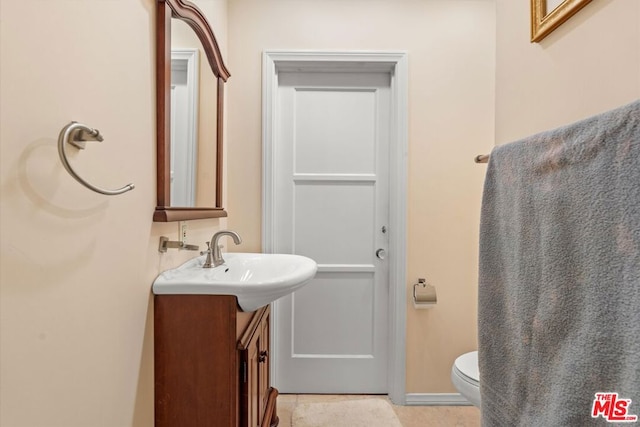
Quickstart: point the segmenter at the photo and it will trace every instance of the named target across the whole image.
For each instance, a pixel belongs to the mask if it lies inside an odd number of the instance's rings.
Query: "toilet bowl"
[[[451,378],[454,385],[460,394],[475,406],[479,408],[480,404],[479,374],[478,361],[478,351],[473,351],[459,356],[455,361],[451,373]]]

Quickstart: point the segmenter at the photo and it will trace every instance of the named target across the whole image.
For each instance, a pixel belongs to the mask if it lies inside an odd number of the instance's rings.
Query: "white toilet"
[[[478,351],[473,351],[459,356],[455,361],[451,373],[451,379],[458,392],[476,407],[480,408],[480,395],[479,382]]]

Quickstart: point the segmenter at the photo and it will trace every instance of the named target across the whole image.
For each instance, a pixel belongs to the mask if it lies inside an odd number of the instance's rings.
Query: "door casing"
[[[274,159],[272,155],[275,135],[275,107],[278,84],[278,71],[307,71],[324,72],[368,70],[391,73],[391,103],[389,171],[390,175],[389,188],[390,214],[389,229],[394,231],[389,234],[389,256],[388,353],[388,394],[394,404],[405,405],[406,339],[406,242],[408,126],[408,56],[406,52],[367,51],[343,52],[267,50],[263,53],[262,90],[262,146],[263,152],[262,227],[262,246],[264,253],[274,252],[274,208],[273,204],[274,184]],[[278,358],[276,351],[278,336],[272,332],[271,347],[272,357]],[[278,311],[278,301],[271,304],[274,312]],[[277,331],[277,324],[273,324],[270,331]],[[271,370],[275,369],[277,363],[271,363]],[[276,378],[275,372],[271,372],[271,378]],[[273,321],[278,317],[272,316]]]

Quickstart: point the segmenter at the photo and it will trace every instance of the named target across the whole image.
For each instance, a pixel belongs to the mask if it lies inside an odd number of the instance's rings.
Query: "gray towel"
[[[479,360],[483,426],[581,427],[609,425],[606,399],[597,405],[596,418],[591,418],[596,393],[618,393],[617,399],[632,399],[626,403],[628,416],[637,415],[640,423],[640,100],[618,109],[563,127],[495,148],[491,154],[486,176],[481,217],[479,295]],[[611,421],[622,412],[611,413]]]

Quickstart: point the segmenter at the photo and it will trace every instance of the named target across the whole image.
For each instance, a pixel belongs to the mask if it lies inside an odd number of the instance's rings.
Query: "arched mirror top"
[[[156,0],[156,53],[157,137],[157,205],[152,219],[162,222],[205,218],[226,217],[227,213],[222,206],[223,174],[223,159],[224,85],[230,74],[224,63],[218,43],[207,17],[199,7],[187,0]],[[200,43],[198,47],[207,58],[209,66],[201,73],[211,72],[215,83],[213,90],[207,83],[198,89],[197,77],[194,87],[189,86],[188,90],[195,90],[189,120],[182,119],[183,104],[179,104],[175,93],[176,83],[172,78],[172,68],[177,67],[172,57],[172,23],[177,26],[179,21],[185,23],[192,29]],[[175,152],[188,143],[187,150],[176,157]],[[180,117],[179,126],[175,123],[177,111]],[[180,133],[185,125],[186,134]],[[199,80],[205,84],[202,74]]]
[[[200,9],[194,4],[186,0],[158,0],[166,3],[170,8],[172,13],[172,17],[184,21],[193,29],[200,41],[205,52],[214,75],[221,78],[226,82],[230,75],[223,61],[220,49],[218,43],[206,17]]]

